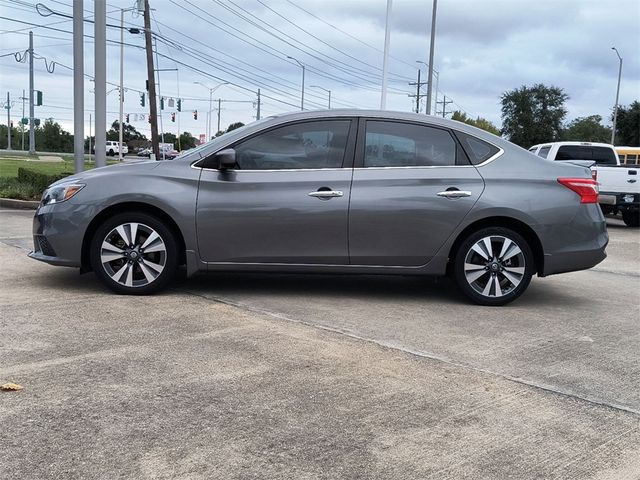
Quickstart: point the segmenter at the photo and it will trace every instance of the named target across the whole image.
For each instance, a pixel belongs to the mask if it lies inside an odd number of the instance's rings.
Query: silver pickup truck
[[[590,166],[599,185],[599,202],[604,214],[621,213],[626,226],[635,227],[640,226],[640,168],[636,165],[620,165],[619,159],[613,146],[608,144],[585,142],[553,142],[532,146],[529,151],[543,158],[556,161],[584,162]]]

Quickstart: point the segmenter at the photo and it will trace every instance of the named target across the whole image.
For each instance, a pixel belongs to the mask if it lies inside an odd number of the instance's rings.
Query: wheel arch
[[[447,266],[447,273],[449,273],[456,254],[460,246],[465,239],[474,232],[486,227],[502,227],[511,229],[523,236],[529,245],[533,253],[536,270],[534,273],[541,274],[544,270],[544,251],[539,237],[531,227],[522,221],[512,217],[502,216],[493,216],[478,220],[470,224],[462,231],[457,236],[449,251],[449,260]]]
[[[174,234],[178,243],[179,258],[178,261],[179,265],[186,264],[186,246],[183,234],[177,224],[170,215],[160,208],[143,202],[122,202],[110,206],[102,210],[92,219],[85,232],[83,239],[81,253],[81,272],[86,272],[91,271],[90,252],[90,245],[97,229],[106,219],[114,215],[125,212],[142,212],[156,217],[163,221],[170,229]]]

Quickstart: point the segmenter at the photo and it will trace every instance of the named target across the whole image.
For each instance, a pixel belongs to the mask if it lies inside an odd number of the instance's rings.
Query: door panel
[[[264,263],[342,265],[348,264],[348,209],[356,131],[350,132],[351,119],[342,118],[335,120],[304,121],[279,126],[237,142],[233,147],[236,152],[236,169],[223,171],[203,170],[200,178],[196,216],[199,253],[205,262]]]
[[[202,259],[208,262],[348,264],[347,233],[348,203],[352,169],[336,169],[312,171],[232,171],[228,172],[202,171],[198,198],[197,223],[199,250]],[[328,190],[343,192],[342,197],[318,198],[308,195],[324,188]]]
[[[484,183],[476,168],[470,165],[458,165],[467,159],[455,140],[448,131],[419,125],[374,121],[372,125],[368,122],[361,122],[359,141],[355,161],[359,168],[354,168],[349,217],[349,252],[351,265],[418,266],[428,263],[477,201],[484,188]]]

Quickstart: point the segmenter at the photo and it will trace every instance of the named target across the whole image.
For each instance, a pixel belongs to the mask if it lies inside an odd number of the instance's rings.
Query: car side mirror
[[[218,170],[222,170],[233,169],[236,165],[236,154],[235,149],[229,148],[221,151],[214,155],[214,160]]]
[[[220,151],[210,157],[207,158],[202,162],[198,165],[204,168],[223,170],[233,169],[236,165],[236,154],[235,149],[229,148]]]

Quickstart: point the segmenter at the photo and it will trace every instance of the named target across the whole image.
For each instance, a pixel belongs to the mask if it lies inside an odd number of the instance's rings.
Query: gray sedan
[[[535,273],[540,277],[593,267],[604,259],[608,238],[605,222],[597,202],[597,185],[587,167],[542,160],[521,148],[481,130],[460,123],[423,115],[361,110],[332,110],[281,115],[255,122],[165,162],[150,161],[109,166],[63,179],[48,188],[34,217],[34,259],[94,272],[106,286],[121,294],[146,294],[158,291],[170,282],[181,264],[189,276],[202,271],[302,272],[356,274],[449,275],[472,301],[486,305],[502,305],[522,295]]]

